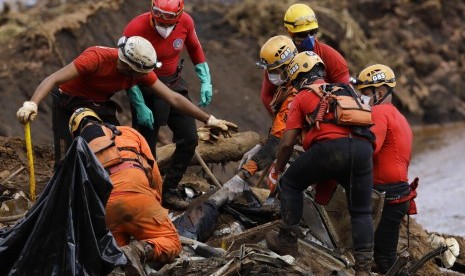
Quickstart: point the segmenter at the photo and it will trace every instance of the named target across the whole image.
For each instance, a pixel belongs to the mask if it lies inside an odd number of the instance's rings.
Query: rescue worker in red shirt
[[[229,122],[217,119],[213,116],[204,112],[185,98],[171,90],[159,80],[153,71],[155,67],[160,66],[156,53],[150,42],[140,36],[122,37],[118,43],[118,48],[113,48],[98,46],[88,48],[71,63],[50,75],[37,87],[29,101],[24,102],[23,106],[17,111],[17,118],[22,123],[33,121],[38,111],[38,105],[53,89],[53,115],[52,113],[55,151],[55,165],[58,166],[62,158],[72,142],[72,138],[69,132],[67,119],[79,107],[90,107],[105,121],[115,125],[119,124],[116,114],[116,104],[110,99],[116,92],[129,88],[137,84],[143,84],[149,87],[149,92],[163,99],[180,111],[223,131],[227,131]]]
[[[292,87],[288,81],[279,85],[275,94],[271,105],[273,112],[273,120],[271,128],[267,138],[263,145],[257,145],[243,156],[239,166],[239,171],[230,181],[239,183],[252,176],[258,171],[260,171],[268,167],[276,157],[277,150],[280,140],[285,128],[290,104],[295,96],[297,91]],[[291,60],[297,53],[296,47],[290,38],[282,35],[271,37],[262,47],[260,53],[260,61],[256,63],[258,68],[266,70],[269,76],[275,76],[280,79],[287,80],[287,74],[286,70],[287,66]],[[269,191],[274,191],[274,185],[271,185]]]
[[[375,64],[364,69],[357,75],[356,86],[360,91],[365,102],[372,106],[372,119],[374,124],[371,129],[376,137],[373,159],[374,189],[380,192],[386,192],[384,205],[380,222],[375,233],[374,259],[380,273],[385,274],[397,259],[396,254],[401,220],[408,213],[410,202],[409,198],[411,191],[408,181],[408,169],[411,157],[413,134],[408,122],[392,103],[392,97],[396,83],[396,78],[392,69],[382,64]]]
[[[145,275],[142,262],[155,262],[162,264],[173,260],[181,252],[181,245],[177,231],[168,215],[168,211],[161,206],[161,197],[162,179],[155,160],[145,139],[133,128],[126,126],[116,126],[103,122],[95,112],[88,108],[78,108],[71,116],[69,120],[69,129],[73,137],[80,136],[88,143],[90,148],[96,155],[101,164],[109,174],[113,187],[105,208],[106,214],[106,225],[127,257],[128,261],[126,268],[126,275]],[[136,240],[130,242],[131,237]]]
[[[329,83],[348,83],[350,78],[347,62],[340,53],[330,46],[319,41],[316,37],[319,25],[314,12],[308,5],[302,4],[294,4],[289,7],[284,16],[284,25],[297,48],[299,52],[306,51],[313,51],[322,59],[325,64],[325,80]],[[266,71],[262,83],[261,96],[262,102],[271,115],[272,111],[270,104],[277,87],[283,81],[271,76],[271,79]]]
[[[184,11],[184,0],[152,0],[151,11],[135,17],[125,28],[124,35],[129,36],[135,35],[144,37],[152,43],[163,66],[159,68],[155,68],[155,72],[163,83],[179,94],[190,100],[187,84],[181,75],[182,63],[178,66],[183,49],[185,48],[195,68],[195,72],[200,80],[200,106],[206,106],[210,104],[212,97],[212,87],[208,64],[195,30],[194,22],[191,16]],[[198,137],[194,118],[181,113],[175,108],[171,108],[164,99],[150,94],[146,87],[144,84],[131,88],[128,93],[133,109],[133,124],[147,140],[154,156],[156,156],[156,147],[160,126],[168,125],[172,132],[176,147],[164,178],[163,201],[164,206],[168,206],[175,209],[182,210],[187,208],[188,204],[181,195],[178,189],[178,185],[190,162],[194,155],[195,149],[198,143]]]
[[[372,171],[372,144],[369,140],[356,135],[352,127],[337,125],[329,120],[334,119],[334,112],[323,113],[325,121],[318,125],[308,125],[306,117],[317,109],[320,103],[320,97],[306,86],[314,84],[321,85],[329,85],[324,81],[325,69],[324,62],[313,52],[306,51],[297,54],[288,66],[288,73],[293,86],[299,91],[292,102],[285,130],[278,149],[277,160],[272,167],[270,177],[274,182],[279,179],[292,153],[294,144],[304,128],[310,127],[303,142],[304,152],[294,161],[282,176],[279,185],[281,196],[281,208],[282,224],[278,233],[273,232],[267,233],[266,240],[269,248],[282,255],[298,253],[297,241],[300,234],[299,223],[302,216],[303,204],[303,192],[313,183],[321,183],[332,178],[344,187],[347,195],[348,207],[351,216],[352,234],[356,275],[370,275],[371,261],[373,254],[373,231],[371,211]]]

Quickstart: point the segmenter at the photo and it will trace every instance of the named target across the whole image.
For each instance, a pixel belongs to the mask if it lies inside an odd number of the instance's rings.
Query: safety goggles
[[[182,10],[177,13],[173,12],[165,11],[155,6],[152,6],[152,14],[154,17],[161,18],[165,20],[173,20],[177,18],[182,12]]]
[[[315,36],[318,30],[319,29],[312,29],[312,30],[301,32],[293,33],[291,34],[292,38],[297,39],[303,40],[304,39],[311,36]]]
[[[318,22],[315,16],[314,15],[310,16],[307,16],[296,19],[294,22],[286,21],[283,22],[286,24],[291,25],[294,27],[296,27],[312,23],[313,22]]]

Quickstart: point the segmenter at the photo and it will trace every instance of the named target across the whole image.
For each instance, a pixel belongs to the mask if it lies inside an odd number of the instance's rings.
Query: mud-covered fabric
[[[108,275],[115,267],[126,263],[126,259],[122,251],[118,247],[112,234],[105,226],[105,212],[104,208],[111,192],[112,186],[107,174],[83,139],[78,137],[71,146],[60,169],[56,172],[24,219],[6,232],[0,234],[0,275]]]
[[[353,246],[355,252],[373,251],[374,234],[372,222],[371,207],[371,195],[373,187],[372,160],[373,149],[370,142],[357,138],[341,138],[315,143],[294,161],[284,174],[280,182],[281,194],[281,214],[285,225],[290,226],[299,224],[303,210],[303,191],[313,183],[319,183],[333,179],[342,185],[346,191],[349,211],[351,218]]]

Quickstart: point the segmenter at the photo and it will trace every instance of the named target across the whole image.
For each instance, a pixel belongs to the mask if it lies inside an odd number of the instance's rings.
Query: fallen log
[[[213,143],[199,141],[199,145],[197,147],[197,151],[206,163],[221,163],[229,161],[237,161],[241,160],[242,156],[254,146],[260,142],[260,137],[258,133],[251,131],[246,132],[233,133],[231,138],[220,138],[217,142]],[[160,169],[161,168],[167,167],[171,159],[171,157],[175,149],[175,144],[169,144],[164,146],[157,148],[157,163]],[[200,165],[196,157],[191,160],[191,165]]]

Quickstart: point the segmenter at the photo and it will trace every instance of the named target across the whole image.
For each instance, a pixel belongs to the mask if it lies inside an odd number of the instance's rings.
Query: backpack
[[[341,83],[342,84],[324,84],[322,85],[314,84],[302,87],[310,90],[320,97],[320,101],[316,109],[311,113],[307,114],[306,119],[310,126],[311,127],[316,126],[318,130],[320,122],[325,123],[332,123],[343,126],[364,127],[368,128],[372,126],[371,107],[367,104],[362,103],[356,93],[349,85]],[[334,113],[334,119],[324,119],[326,113]]]

